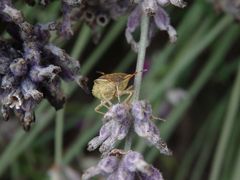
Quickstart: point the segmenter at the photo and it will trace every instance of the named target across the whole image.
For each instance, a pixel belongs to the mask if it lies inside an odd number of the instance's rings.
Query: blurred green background
[[[240,100],[240,37],[240,28],[237,22],[229,15],[215,11],[213,4],[199,0],[194,0],[184,9],[173,7],[168,8],[172,23],[178,33],[178,41],[174,44],[169,44],[166,32],[159,32],[148,49],[145,66],[148,70],[144,75],[141,97],[150,101],[153,106],[154,114],[166,119],[166,123],[156,122],[160,129],[162,137],[168,142],[168,146],[173,150],[173,156],[169,157],[162,155],[153,147],[148,146],[142,139],[134,136],[133,149],[143,153],[146,161],[153,164],[162,172],[165,179],[174,180],[197,180],[204,179],[219,180],[240,179],[240,146],[239,142],[240,134]],[[56,112],[47,102],[43,102],[37,110],[35,123],[29,132],[24,132],[16,120],[12,119],[8,122],[0,121],[0,179],[15,179],[19,180],[32,179],[48,179],[49,171],[58,173],[59,169],[52,168],[62,153],[64,166],[59,170],[61,171],[70,167],[80,174],[89,167],[96,164],[100,158],[100,154],[96,151],[90,153],[86,151],[86,146],[89,140],[98,134],[101,123],[101,116],[93,111],[98,101],[91,96],[84,93],[80,88],[73,84],[63,83],[63,87],[68,97],[64,110]],[[126,18],[122,18],[102,29],[102,36],[98,44],[94,44],[92,40],[92,31],[86,24],[79,22],[74,24],[75,34],[70,40],[65,40],[54,34],[51,41],[64,49],[81,63],[81,72],[89,78],[89,87],[93,85],[93,80],[100,76],[95,71],[100,71],[108,73],[115,72],[124,72],[131,73],[135,70],[136,54],[130,50],[130,46],[126,42],[124,34],[126,23]],[[45,8],[39,6],[30,7],[20,1],[15,4],[24,14],[27,20],[33,23],[44,23],[60,17],[60,1],[55,1]],[[61,127],[64,127],[63,142],[63,149],[61,149]],[[8,35],[1,29],[1,36],[8,37]]]

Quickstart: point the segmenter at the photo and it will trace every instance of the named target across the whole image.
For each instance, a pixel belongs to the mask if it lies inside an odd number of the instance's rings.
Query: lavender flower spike
[[[89,142],[88,146],[88,150],[90,151],[94,150],[98,147],[100,146],[99,151],[102,153],[106,153],[113,149],[116,142],[125,138],[128,133],[130,126],[129,113],[128,106],[123,104],[117,104],[113,106],[112,106],[110,110],[106,113],[103,120],[104,124],[100,130],[99,136],[96,137]]]
[[[163,178],[160,172],[155,168],[151,165],[146,162],[141,154],[137,152],[133,151],[124,152],[124,151],[118,149],[114,149],[105,157],[101,160],[100,161],[97,166],[89,168],[83,175],[82,178],[83,180],[87,180],[95,176],[100,175],[104,176],[107,180],[134,180],[138,177],[142,180],[163,180]]]
[[[134,102],[132,108],[132,115],[134,119],[134,129],[137,134],[141,137],[145,138],[150,143],[156,147],[162,153],[167,155],[171,155],[172,153],[168,148],[165,142],[161,139],[160,134],[160,132],[156,125],[151,121],[152,113],[152,109],[150,104],[145,101],[136,101],[138,102]]]
[[[169,4],[169,0],[144,0],[139,2],[134,2],[137,3],[137,4],[130,15],[129,16],[126,30],[125,31],[125,35],[128,43],[131,44],[133,50],[137,52],[138,50],[138,44],[134,39],[132,34],[135,32],[140,25],[140,21],[142,16],[146,14],[151,17],[150,18],[148,40],[147,44],[149,45],[152,37],[155,34],[152,32],[156,32],[156,28],[161,29],[159,30],[167,31],[168,34],[170,39],[170,42],[175,42],[177,38],[177,34],[176,31],[170,23],[170,19],[168,15],[162,7],[162,5],[164,5]],[[186,5],[180,0],[170,0],[172,4],[176,5],[179,7],[183,7]]]
[[[151,165],[146,162],[145,162],[143,157],[140,153],[133,151],[129,151],[122,159],[117,172],[115,176],[117,180],[118,179],[132,180],[137,179],[134,177],[141,177],[141,180],[163,180],[163,178],[160,172],[155,168]]]
[[[82,179],[83,180],[87,180],[95,176],[99,175],[108,176],[112,174],[117,168],[118,167],[119,159],[117,157],[113,156],[108,156],[100,160],[100,161],[96,167],[91,167],[83,174]]]

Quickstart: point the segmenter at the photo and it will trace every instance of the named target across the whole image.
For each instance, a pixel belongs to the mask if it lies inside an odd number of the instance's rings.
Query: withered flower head
[[[61,79],[66,80],[75,81],[82,87],[86,87],[82,82],[83,77],[79,74],[80,68],[79,62],[71,57],[62,49],[50,43],[49,44],[50,32],[51,31],[56,29],[55,23],[39,24],[33,25],[27,22],[20,11],[14,7],[11,0],[0,1],[0,20],[4,22],[8,25],[8,29],[6,29],[12,37],[13,43],[0,39],[0,99],[2,106],[3,119],[8,120],[11,110],[18,117],[25,130],[28,130],[35,119],[34,110],[44,97],[57,109],[61,108],[65,102],[65,98],[60,86]],[[76,1],[67,1],[72,4]]]
[[[88,151],[92,151],[96,149],[100,146],[99,151],[105,154],[114,148],[115,143],[120,140],[124,139],[128,135],[129,129],[133,128],[137,135],[147,140],[150,144],[154,146],[162,153],[168,155],[172,154],[168,148],[166,144],[160,136],[160,132],[157,126],[152,121],[153,118],[151,105],[145,101],[136,101],[130,105],[128,104],[117,104],[112,106],[103,118],[103,125],[100,130],[99,135],[91,140],[88,144]]]
[[[127,136],[130,126],[130,116],[128,107],[122,104],[116,104],[105,114],[104,119],[103,118],[104,123],[100,130],[99,135],[91,140],[88,144],[88,148],[89,152],[94,150],[100,146],[99,151],[102,153],[106,153],[113,149],[116,142],[123,139]]]
[[[178,7],[182,8],[186,6],[186,3],[181,0],[138,0],[135,7],[131,13],[128,19],[127,27],[125,33],[125,37],[126,35],[127,42],[131,44],[133,50],[137,52],[138,50],[138,44],[135,40],[132,35],[140,25],[141,18],[143,14],[147,14],[150,18],[149,31],[148,40],[148,44],[150,44],[151,39],[154,34],[154,33],[157,28],[164,31],[167,31],[168,34],[170,39],[170,42],[175,42],[177,38],[177,34],[175,29],[174,28],[170,23],[170,19],[167,13],[162,7],[168,5],[168,4],[172,4]]]
[[[144,101],[136,101],[138,102],[134,102],[132,108],[132,115],[134,119],[134,129],[137,134],[141,137],[145,138],[148,142],[156,147],[162,153],[167,155],[171,155],[172,153],[168,148],[166,143],[162,140],[160,136],[160,132],[158,128],[153,122],[152,114],[152,110],[151,106],[148,102]]]
[[[109,180],[119,179],[132,180],[136,179],[138,177],[142,179],[143,180],[163,180],[163,178],[160,172],[155,168],[151,165],[146,162],[141,154],[135,151],[131,151],[125,152],[121,150],[117,150],[122,153],[115,153],[116,149],[112,150],[107,156],[103,157],[99,162],[97,166],[89,168],[90,169],[86,170],[82,177],[83,180],[87,180],[95,176],[101,175],[102,176]]]

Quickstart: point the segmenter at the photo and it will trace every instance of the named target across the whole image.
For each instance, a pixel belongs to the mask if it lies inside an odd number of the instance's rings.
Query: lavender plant
[[[179,26],[180,41],[175,45],[164,48],[153,56],[146,56],[146,49],[151,43],[154,36],[161,30],[167,33],[171,42],[177,42],[177,33],[170,21],[170,17],[164,8],[170,4],[182,8],[186,6],[186,2],[171,0],[63,0],[59,1],[39,0],[27,0],[21,1],[1,0],[0,5],[0,32],[6,32],[0,38],[0,97],[3,119],[8,120],[12,111],[16,115],[25,130],[29,129],[35,118],[35,111],[39,120],[35,127],[28,133],[24,133],[20,130],[15,133],[16,127],[11,128],[3,126],[10,123],[2,123],[1,128],[10,131],[1,133],[8,135],[9,144],[0,155],[0,174],[5,173],[7,178],[20,179],[25,170],[30,177],[38,177],[39,169],[46,173],[46,164],[52,163],[52,156],[40,156],[36,158],[38,171],[31,174],[34,163],[30,155],[35,147],[39,150],[54,137],[55,146],[55,162],[48,172],[51,179],[91,179],[97,176],[101,176],[105,179],[162,179],[168,175],[161,172],[151,164],[158,154],[171,155],[172,153],[165,142],[177,126],[180,119],[186,109],[192,105],[196,96],[225,56],[228,48],[237,36],[237,32],[231,24],[232,20],[228,17],[217,17],[205,7],[201,8],[202,3],[196,2],[197,6],[192,6]],[[112,101],[103,96],[98,99],[106,101],[104,105],[107,109],[103,116],[101,121],[96,121],[97,114],[93,113],[95,103],[89,104],[78,102],[78,112],[71,110],[77,106],[70,103],[65,110],[57,111],[55,130],[55,137],[51,127],[44,128],[50,123],[55,111],[46,108],[45,104],[41,110],[35,110],[42,101],[46,98],[56,110],[62,109],[66,100],[65,94],[69,97],[75,89],[76,85],[61,88],[61,80],[72,81],[86,89],[86,79],[80,75],[80,66],[76,58],[81,57],[85,61],[81,67],[82,74],[87,74],[107,50],[112,57],[104,56],[115,61],[121,57],[112,56],[110,47],[115,39],[121,32],[123,25],[125,25],[125,40],[138,56],[133,89],[131,86],[119,90],[117,82]],[[201,179],[206,169],[206,163],[210,157],[213,144],[221,124],[220,120],[226,99],[221,101],[215,115],[209,118],[202,129],[200,139],[187,150],[183,163],[177,162],[172,163],[172,159],[177,160],[178,150],[174,148],[175,157],[171,158],[171,167],[178,167],[179,171],[176,175],[176,179],[185,179],[188,173],[193,180]],[[219,176],[220,168],[225,167],[232,168],[230,153],[226,155],[227,162],[223,164],[223,152],[221,148],[226,149],[226,137],[230,137],[230,131],[236,111],[239,94],[239,77],[233,93],[226,123],[221,127],[224,131],[219,142],[219,149],[212,165],[211,177],[216,180]],[[24,6],[28,10],[40,9],[44,11],[56,4],[56,19],[42,23],[37,18],[30,22],[21,6],[24,1],[32,7]],[[203,62],[199,65],[195,60],[197,56],[217,39],[226,27],[230,27],[225,36],[216,42],[222,47],[216,45],[212,54],[198,77],[198,72],[189,75],[196,65],[200,70]],[[233,1],[214,2],[219,7],[233,14],[238,18],[237,3]],[[176,84],[180,88],[191,85],[187,92],[179,92],[179,96],[183,101],[180,106],[169,94]],[[19,160],[14,162],[22,152],[28,152],[27,156],[21,158],[27,161],[31,168],[27,169],[17,166]],[[215,76],[228,78],[235,69],[228,65]],[[134,61],[135,55],[131,51],[119,65],[125,67]],[[99,150],[102,155],[98,163],[95,158],[89,157],[85,149],[86,144],[88,151]],[[68,163],[74,159],[75,164],[79,165],[81,169],[87,169],[83,174],[82,178]],[[159,127],[155,113],[163,117],[167,116],[168,122]],[[70,42],[70,46],[61,47],[61,43],[51,41],[57,37],[57,41]],[[89,37],[89,26],[95,45],[91,43],[87,44]],[[67,54],[63,48],[74,47],[71,55]],[[151,95],[144,98],[140,96],[142,89]],[[178,143],[183,147],[188,143],[179,137]],[[193,158],[198,159],[196,166],[191,167],[190,159],[194,162]],[[238,178],[237,163],[234,172],[234,179]],[[130,99],[124,99],[124,92],[130,97],[132,92],[134,96]],[[167,104],[163,100],[163,94],[169,95]],[[91,56],[85,60],[85,56],[92,47]],[[142,72],[146,73],[145,80],[142,87]],[[228,177],[225,168],[221,179]],[[141,36],[139,43],[136,37],[139,31]],[[147,145],[153,146],[150,151],[146,151]],[[63,146],[63,137],[67,142],[67,147]],[[79,132],[77,139],[73,138],[75,132]],[[232,152],[233,145],[229,145],[229,152]],[[147,72],[143,70],[147,66],[151,71]],[[158,164],[163,172],[164,164]],[[188,137],[196,134],[192,133],[184,135]],[[86,47],[86,53],[79,55]],[[199,159],[196,152],[201,150]],[[128,20],[124,24],[124,19],[127,15]],[[5,170],[10,164],[12,169]],[[64,125],[64,116],[68,122]],[[185,169],[193,169],[192,173]],[[181,16],[176,16],[178,21]],[[184,124],[185,130],[188,125]],[[113,24],[113,28],[108,28]],[[38,141],[33,141],[38,137]],[[97,70],[106,71],[98,68]]]
[[[2,105],[2,113],[7,121],[10,111],[13,110],[25,129],[28,130],[34,120],[34,110],[36,106],[43,98],[47,98],[52,105],[57,109],[62,108],[65,99],[60,87],[60,79],[76,81],[83,88],[85,88],[85,79],[79,75],[80,68],[79,63],[68,55],[60,48],[49,42],[50,35],[50,31],[56,31],[61,35],[68,38],[73,35],[72,25],[72,20],[82,19],[90,25],[94,31],[97,26],[105,26],[112,19],[116,20],[117,17],[130,13],[125,33],[127,42],[131,44],[133,50],[138,52],[138,58],[136,70],[137,74],[134,83],[134,95],[132,100],[125,103],[119,103],[112,106],[104,116],[103,121],[104,124],[100,131],[100,135],[89,142],[88,150],[94,150],[100,146],[100,151],[106,158],[100,162],[97,172],[89,170],[83,175],[83,179],[88,179],[94,175],[108,173],[108,179],[119,178],[135,179],[135,175],[142,179],[163,179],[161,173],[153,167],[145,162],[141,154],[130,150],[131,148],[131,131],[134,130],[140,137],[145,138],[148,142],[156,147],[162,154],[171,155],[171,151],[168,148],[165,142],[161,139],[159,130],[152,121],[153,118],[151,105],[145,101],[139,101],[139,96],[141,85],[144,60],[147,46],[149,45],[157,27],[168,32],[171,42],[176,41],[176,31],[170,24],[170,20],[167,14],[162,7],[170,3],[179,7],[184,7],[185,3],[181,1],[159,1],[155,0],[147,1],[120,1],[114,0],[110,2],[104,1],[62,1],[62,13],[63,17],[60,22],[56,21],[45,24],[39,24],[33,25],[26,21],[21,12],[15,8],[10,0],[5,0],[0,3],[0,10],[1,20],[8,25],[8,31],[11,35],[16,46],[3,40],[1,44],[1,53],[3,66],[1,87],[3,90]],[[116,141],[127,138],[125,152],[119,153],[113,153]],[[141,36],[139,44],[135,41],[132,34],[141,25]],[[113,165],[104,162],[117,156],[119,160],[115,159]],[[49,1],[40,1],[40,4],[47,6]],[[28,4],[34,5],[34,1],[27,1]]]
[[[146,139],[149,143],[153,145],[162,153],[168,155],[172,155],[165,142],[161,139],[159,130],[152,121],[153,118],[151,105],[145,101],[139,101],[140,92],[143,68],[146,50],[146,49],[150,42],[153,34],[153,27],[151,24],[152,17],[158,28],[167,31],[172,42],[176,40],[176,32],[170,24],[169,18],[166,13],[161,7],[161,5],[165,5],[169,2],[159,2],[154,0],[152,1],[138,1],[133,9],[133,11],[129,17],[126,32],[127,41],[131,44],[133,49],[138,53],[138,58],[136,72],[137,72],[134,83],[134,94],[132,100],[126,102],[113,105],[103,117],[103,125],[98,136],[91,140],[88,144],[88,150],[90,151],[94,150],[100,146],[99,151],[103,154],[103,158],[96,167],[89,168],[83,175],[83,179],[89,179],[94,176],[98,175],[102,175],[106,177],[106,179],[127,179],[132,180],[137,178],[144,179],[163,179],[161,173],[153,167],[146,163],[140,153],[130,151],[131,147],[131,131],[133,130],[141,137]],[[126,144],[125,151],[120,153],[125,155],[119,158],[119,154],[112,153],[122,151],[120,150],[113,150],[117,141],[122,140],[126,138]],[[140,24],[141,22],[141,35],[139,43],[135,42],[131,33],[133,33]],[[178,1],[173,3],[173,4],[184,8],[185,3]],[[120,101],[119,96],[118,99]]]

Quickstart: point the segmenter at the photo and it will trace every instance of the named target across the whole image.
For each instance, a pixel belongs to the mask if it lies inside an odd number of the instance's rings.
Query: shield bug
[[[115,97],[118,98],[119,103],[120,101],[120,96],[124,95],[128,95],[124,102],[128,102],[130,99],[133,93],[133,86],[128,86],[129,80],[136,75],[136,72],[132,74],[122,73],[113,73],[109,74],[101,73],[102,75],[94,81],[94,83],[92,91],[93,96],[101,100],[100,104],[95,108],[95,111],[101,114],[105,114],[98,110],[102,107],[104,107],[108,108],[112,105],[111,100],[115,98]]]

